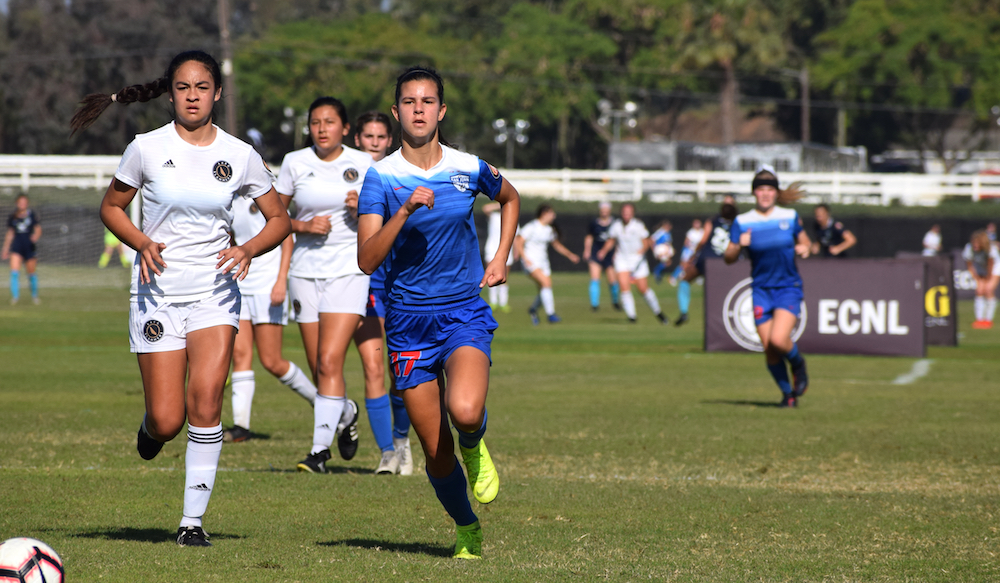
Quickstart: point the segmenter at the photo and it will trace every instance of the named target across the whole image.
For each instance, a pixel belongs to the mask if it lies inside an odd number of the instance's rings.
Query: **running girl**
[[[385,327],[396,381],[425,454],[427,474],[439,500],[457,525],[456,559],[481,559],[482,529],[466,495],[467,480],[457,461],[448,418],[458,431],[460,448],[475,498],[484,505],[496,499],[500,481],[483,439],[487,425],[486,401],[489,379],[491,340],[497,325],[486,302],[479,296],[481,288],[505,282],[506,262],[514,236],[520,204],[516,190],[490,164],[442,144],[438,127],[446,113],[443,83],[435,71],[413,67],[397,78],[393,114],[401,125],[402,147],[369,170],[361,195],[358,262],[365,272],[371,273],[387,258],[388,303]],[[473,217],[473,201],[480,191],[501,204],[502,236],[496,256],[483,269]]]
[[[35,256],[36,244],[42,234],[42,228],[37,215],[29,206],[28,196],[21,194],[15,200],[16,210],[9,217],[7,223],[8,227],[0,256],[0,260],[10,260],[10,273],[11,305],[17,304],[19,300],[20,267],[24,265],[29,276],[30,287],[33,303],[40,303],[38,295],[38,281],[36,273],[37,260]]]
[[[598,259],[602,259],[616,246],[614,265],[621,291],[621,303],[624,311],[630,322],[635,322],[637,317],[634,298],[631,292],[631,284],[635,283],[650,309],[662,324],[667,324],[668,320],[662,312],[656,294],[648,285],[649,267],[644,254],[653,246],[648,231],[642,221],[635,218],[635,209],[633,203],[625,203],[621,209],[621,218],[612,224],[607,242],[597,255]]]
[[[996,308],[995,292],[1000,278],[1000,254],[990,240],[986,230],[977,230],[971,237],[970,241],[963,250],[963,258],[966,262],[967,268],[976,281],[976,289],[974,303],[975,320],[971,326],[975,329],[991,329]]]
[[[590,278],[588,292],[592,311],[598,311],[600,304],[600,279],[603,271],[610,291],[612,306],[616,309],[620,309],[620,300],[619,285],[613,264],[614,258],[614,252],[608,253],[601,261],[596,258],[597,253],[606,243],[611,225],[613,221],[611,202],[604,201],[599,204],[599,215],[591,221],[584,240],[583,257],[587,259]]]
[[[385,269],[384,263],[371,274],[366,314],[354,336],[354,340],[362,359],[365,377],[366,409],[376,443],[382,451],[395,451],[395,457],[384,457],[376,470],[376,474],[391,474],[397,472],[401,475],[413,475],[413,464],[410,441],[408,436],[410,425],[401,394],[395,389],[395,377],[390,374],[390,391],[387,397],[385,390],[385,354],[383,347],[386,294],[384,289]],[[355,145],[362,151],[371,155],[376,162],[384,158],[391,143],[391,120],[385,113],[372,111],[360,115],[356,122]],[[391,436],[385,432],[390,408],[392,417]]]
[[[730,228],[738,213],[734,197],[726,195],[723,200],[719,214],[706,222],[701,237],[689,259],[684,264],[684,274],[678,286],[678,303],[680,314],[674,325],[679,326],[688,321],[688,312],[690,304],[690,283],[703,275],[705,271],[705,260],[712,258],[721,258],[728,247],[730,239]]]
[[[255,391],[255,375],[252,368],[253,350],[256,343],[259,359],[264,368],[312,405],[317,393],[316,387],[296,364],[283,358],[282,351],[283,332],[288,320],[287,295],[287,279],[293,243],[289,236],[276,248],[260,256],[254,263],[254,268],[239,285],[242,296],[239,327],[234,344],[231,383],[234,427],[224,431],[224,442],[241,442],[251,438],[250,425],[252,403]],[[239,199],[233,202],[233,233],[236,244],[244,244],[263,228],[265,221],[255,203],[247,199]]]
[[[246,277],[252,259],[277,246],[290,232],[288,217],[271,185],[272,176],[253,148],[212,124],[214,103],[221,98],[222,73],[215,59],[199,50],[178,54],[170,63],[163,77],[147,84],[129,86],[112,95],[94,94],[87,96],[71,123],[74,131],[88,127],[112,103],[144,102],[169,92],[175,120],[158,130],[138,135],[127,148],[101,204],[101,218],[114,235],[139,253],[133,267],[129,324],[131,350],[137,354],[145,394],[146,414],[137,434],[137,451],[149,461],[181,430],[187,417],[188,435],[183,513],[176,540],[180,546],[211,546],[201,522],[214,486],[223,437],[221,418],[224,385],[230,363],[242,300],[237,281]],[[229,245],[233,201],[240,196],[253,198],[266,221],[258,235],[238,246]],[[141,187],[143,221],[141,230],[132,224],[125,210]]]
[[[518,231],[514,242],[515,252],[520,258],[525,270],[537,285],[539,292],[528,311],[534,326],[539,324],[537,309],[542,306],[550,323],[557,323],[562,320],[555,313],[554,295],[552,291],[551,272],[548,256],[548,245],[574,263],[579,263],[580,257],[568,250],[558,239],[558,231],[553,225],[556,215],[555,211],[548,205],[543,204],[538,207],[535,220],[528,223]]]
[[[357,195],[372,160],[370,155],[345,147],[342,141],[350,132],[350,123],[343,103],[331,97],[320,97],[311,104],[308,113],[309,132],[314,145],[286,154],[275,186],[287,208],[293,200],[296,206],[291,228],[296,234],[290,269],[289,290],[295,316],[318,391],[314,406],[313,445],[308,455],[296,467],[303,472],[326,473],[326,463],[331,457],[329,449],[339,430],[338,447],[342,459],[352,460],[358,448],[357,420],[359,411],[357,404],[346,397],[344,369],[348,346],[366,312],[370,276],[360,271],[357,262]],[[390,441],[383,457],[395,458]],[[385,416],[385,436],[391,431]]]
[[[792,331],[799,316],[803,295],[802,280],[797,270],[794,256],[809,257],[811,243],[803,229],[801,220],[795,210],[776,206],[776,203],[788,204],[800,198],[800,192],[795,184],[785,190],[780,190],[776,172],[769,166],[762,166],[753,177],[752,191],[756,199],[756,208],[737,216],[730,230],[730,242],[724,253],[726,263],[735,263],[743,249],[748,249],[752,268],[752,287],[754,315],[757,329],[764,351],[768,369],[782,392],[781,407],[796,407],[798,398],[809,388],[805,361],[791,337]],[[789,382],[786,359],[793,370],[794,385]]]

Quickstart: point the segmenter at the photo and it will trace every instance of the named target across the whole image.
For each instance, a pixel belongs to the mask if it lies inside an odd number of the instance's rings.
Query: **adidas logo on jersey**
[[[204,492],[210,491],[210,487],[209,489],[206,484],[202,483],[200,484],[194,485],[188,488],[190,489],[200,491],[206,491]]]
[[[175,168],[175,166],[172,160],[168,160],[161,166],[164,168]]]
[[[329,430],[330,428],[329,424],[324,423],[323,425],[319,426],[319,429],[324,429]]]

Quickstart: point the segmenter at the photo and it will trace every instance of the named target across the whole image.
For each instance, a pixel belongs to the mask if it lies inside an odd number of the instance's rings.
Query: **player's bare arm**
[[[358,264],[364,273],[371,275],[386,258],[395,240],[409,216],[423,205],[433,210],[434,200],[434,194],[431,189],[422,186],[417,188],[395,214],[384,224],[381,216],[372,214],[361,215],[359,219],[358,234]]]
[[[150,272],[160,276],[167,266],[160,254],[167,246],[163,243],[158,243],[153,241],[133,224],[126,210],[139,189],[130,186],[114,177],[101,202],[100,213],[101,219],[108,228],[118,239],[139,253],[140,257],[139,282],[143,284],[151,282]]]

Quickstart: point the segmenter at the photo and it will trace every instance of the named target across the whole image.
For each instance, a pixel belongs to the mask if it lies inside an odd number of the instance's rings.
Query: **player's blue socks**
[[[677,297],[678,305],[681,314],[687,314],[689,310],[691,293],[690,282],[683,280],[678,285]]]
[[[17,270],[12,270],[10,274],[10,283],[11,295],[13,300],[19,300],[19,280],[20,272]]]
[[[475,522],[478,518],[473,512],[467,492],[468,484],[460,463],[456,455],[454,469],[450,475],[444,478],[436,478],[427,473],[429,480],[435,491],[437,497],[446,511],[455,521],[458,526],[466,526]]]
[[[402,439],[407,437],[410,429],[410,420],[404,404],[402,396],[393,394],[390,397],[393,420],[393,427],[392,434],[394,438]]]
[[[616,282],[610,285],[610,289],[611,299],[613,304],[620,304],[620,284]]]
[[[29,280],[30,284],[31,294],[33,298],[38,298],[38,281],[37,274],[33,273],[29,275]]]
[[[477,446],[486,432],[488,415],[485,409],[482,423],[479,429],[470,433],[458,430],[459,442],[462,447],[469,449]]]
[[[391,407],[388,395],[384,395],[378,398],[372,399],[365,398],[365,402],[366,410],[370,425],[377,445],[382,452],[393,450],[392,433]]]
[[[788,361],[792,368],[794,370],[801,367],[804,363],[804,359],[799,352],[797,345],[793,343],[793,346],[790,352],[785,355],[785,359]]]
[[[590,303],[591,307],[595,308],[599,307],[600,299],[600,280],[591,280],[589,284],[589,295]]]
[[[662,280],[663,273],[667,270],[667,266],[662,263],[658,263],[654,270],[654,277],[656,280],[658,282]]]
[[[780,389],[784,395],[791,395],[792,391],[791,385],[789,380],[788,371],[783,359],[776,364],[767,364],[768,369]]]

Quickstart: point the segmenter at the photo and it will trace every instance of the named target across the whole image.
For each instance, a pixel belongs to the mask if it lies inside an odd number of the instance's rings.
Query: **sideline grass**
[[[608,308],[592,314],[587,306],[585,276],[556,274],[554,292],[563,324],[531,327],[525,312],[534,292],[526,277],[514,274],[511,314],[500,314],[491,381],[489,445],[502,475],[501,495],[489,508],[475,505],[486,531],[484,562],[452,561],[453,528],[419,469],[413,478],[373,476],[379,456],[363,416],[359,455],[329,476],[301,475],[292,470],[311,444],[311,410],[259,367],[252,429],[266,438],[226,446],[205,526],[216,545],[210,549],[180,549],[172,543],[182,501],[184,439],[173,440],[153,462],[143,462],[134,452],[135,429],[144,410],[137,368],[126,342],[127,292],[119,288],[42,289],[43,305],[0,306],[0,538],[29,535],[47,541],[64,557],[69,581],[555,581],[607,579],[621,581],[979,581],[1000,579],[997,526],[1000,447],[996,443],[999,331],[970,331],[968,316],[962,319],[962,347],[930,349],[931,373],[905,387],[891,384],[915,362],[911,359],[808,356],[813,385],[797,411],[775,409],[778,396],[758,354],[703,354],[700,324],[662,328],[641,304],[636,326]],[[361,368],[353,353],[346,372],[350,395],[360,397]],[[286,330],[286,356],[305,364],[295,325]],[[676,313],[672,288],[656,287],[668,314]],[[701,323],[699,294],[691,321]]]

